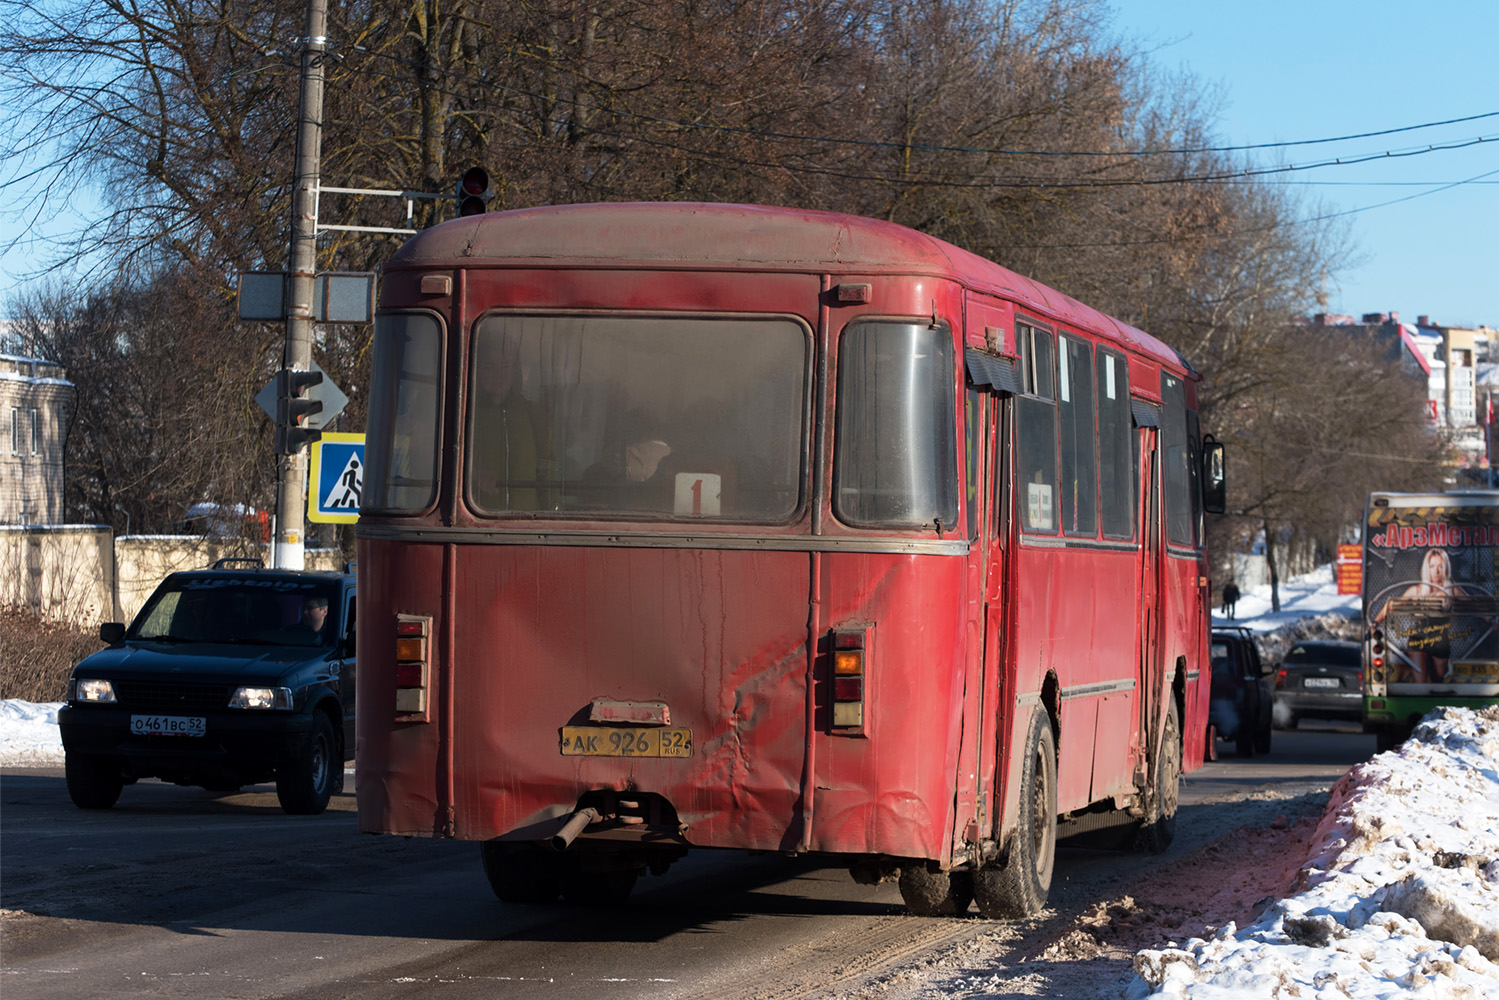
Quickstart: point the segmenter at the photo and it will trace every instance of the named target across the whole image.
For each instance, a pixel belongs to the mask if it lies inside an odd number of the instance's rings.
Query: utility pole
[[[288,276],[284,368],[293,372],[307,372],[311,365],[311,332],[316,265],[317,205],[320,176],[320,151],[325,67],[327,0],[309,0],[303,47]],[[303,569],[305,565],[305,492],[308,468],[306,443],[300,443],[278,458],[277,527],[272,564],[278,568]]]

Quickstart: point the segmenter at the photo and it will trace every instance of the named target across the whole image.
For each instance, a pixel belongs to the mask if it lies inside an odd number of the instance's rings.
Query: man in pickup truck
[[[319,595],[312,595],[305,598],[302,603],[301,620],[283,630],[282,639],[287,645],[314,646],[323,644],[325,640],[324,630],[328,620],[329,604],[327,597]]]

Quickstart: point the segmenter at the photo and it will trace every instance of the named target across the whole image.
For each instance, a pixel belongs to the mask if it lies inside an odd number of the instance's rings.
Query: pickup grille
[[[225,685],[130,681],[115,681],[114,686],[120,705],[134,711],[168,714],[187,712],[203,712],[225,709],[231,690]]]

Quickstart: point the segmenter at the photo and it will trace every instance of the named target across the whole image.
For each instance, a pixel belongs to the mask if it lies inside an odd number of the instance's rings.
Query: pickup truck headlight
[[[229,701],[228,707],[242,709],[275,709],[288,710],[292,708],[292,690],[285,687],[247,687],[236,688]]]
[[[116,703],[117,700],[110,681],[102,679],[75,678],[72,682],[73,690],[71,694],[72,700],[90,703]]]

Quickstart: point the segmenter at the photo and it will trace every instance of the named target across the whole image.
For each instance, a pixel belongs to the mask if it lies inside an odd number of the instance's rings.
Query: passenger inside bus
[[[517,355],[518,343],[491,337],[482,343],[491,349],[476,351],[472,435],[474,494],[479,506],[492,510],[532,511],[553,508],[555,474],[549,425],[543,407],[523,395]]]
[[[584,502],[595,508],[661,512],[670,510],[669,477],[662,468],[662,462],[675,452],[659,419],[641,410],[635,410],[620,418],[602,457],[586,470],[582,478]]]

